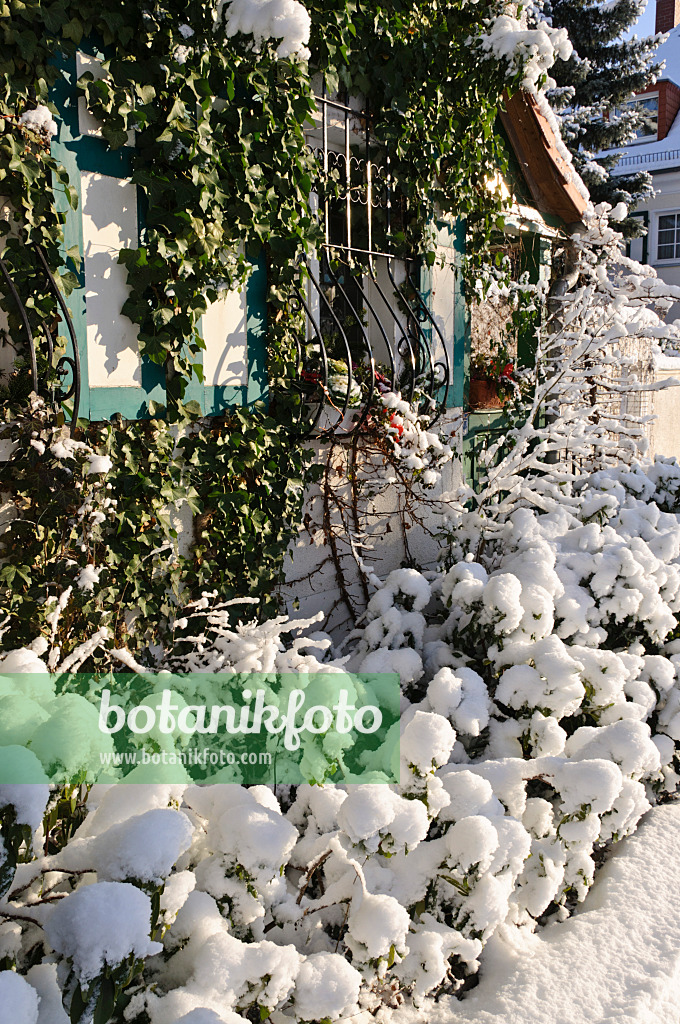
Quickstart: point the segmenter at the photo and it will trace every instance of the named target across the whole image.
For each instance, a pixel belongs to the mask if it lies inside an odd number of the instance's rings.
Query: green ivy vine
[[[259,598],[260,606],[247,614],[266,618],[278,610],[276,587],[282,581],[285,551],[300,521],[307,452],[289,444],[285,429],[260,409],[236,410],[224,420],[200,426],[187,421],[180,432],[161,420],[87,425],[78,443],[111,460],[105,475],[93,474],[81,447],[64,455],[64,431],[45,407],[36,404],[19,417],[12,417],[0,433],[14,446],[8,460],[0,463],[0,490],[11,492],[15,516],[0,539],[0,618],[6,630],[2,645],[10,650],[31,643],[38,634],[50,638],[56,602],[69,586],[73,591],[61,614],[59,631],[64,654],[104,625],[114,645],[140,652],[172,640],[174,624],[183,604],[215,589],[227,599],[246,596]],[[97,573],[96,587],[82,586],[82,571],[88,566]],[[192,516],[182,516],[184,505]]]

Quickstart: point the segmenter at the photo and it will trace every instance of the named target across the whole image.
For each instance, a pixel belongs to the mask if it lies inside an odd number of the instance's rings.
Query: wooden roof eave
[[[535,100],[529,93],[520,90],[512,96],[506,96],[505,109],[501,111],[501,119],[539,213],[557,215],[565,224],[573,224],[581,221],[587,208],[587,203],[573,181],[573,169],[560,153],[552,127]]]

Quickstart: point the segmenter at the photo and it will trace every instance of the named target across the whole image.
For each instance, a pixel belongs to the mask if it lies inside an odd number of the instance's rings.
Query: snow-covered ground
[[[479,986],[462,1001],[447,996],[420,1016],[431,1024],[612,1024],[680,1024],[680,802],[651,809],[635,834],[621,842],[597,877],[585,905],[568,921],[551,925],[512,947],[512,930],[494,935],[486,946]],[[403,1018],[415,1019],[412,1010]]]

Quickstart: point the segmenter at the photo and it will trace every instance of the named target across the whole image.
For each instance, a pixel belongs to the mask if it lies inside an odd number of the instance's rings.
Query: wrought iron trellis
[[[330,97],[325,90],[316,99],[318,112],[313,128],[307,132],[308,143],[317,158],[319,171],[313,195],[314,208],[323,232],[323,241],[312,258],[306,259],[295,294],[306,321],[306,336],[297,343],[298,376],[295,385],[301,397],[302,426],[305,436],[348,435],[365,428],[380,391],[399,391],[435,421],[444,409],[450,385],[450,362],[447,341],[419,289],[419,260],[399,253],[395,245],[404,206],[403,197],[393,175],[389,156],[372,135],[373,119],[370,110],[349,98]]]
[[[55,338],[59,317],[50,322],[44,319],[32,329],[27,309],[18,292],[5,261],[0,256],[0,270],[7,292],[15,305],[21,322],[31,376],[32,390],[37,394],[48,395],[53,406],[58,409],[66,401],[73,399],[70,430],[72,437],[75,432],[79,410],[81,388],[79,350],[75,330],[66,303],[51,271],[43,247],[34,244],[31,249],[44,273],[47,285],[56,302],[70,339],[72,355],[63,353],[54,365]],[[46,370],[39,370],[36,339],[42,333],[46,346],[45,361]],[[71,382],[65,388],[54,382],[55,378],[63,380],[71,374]]]

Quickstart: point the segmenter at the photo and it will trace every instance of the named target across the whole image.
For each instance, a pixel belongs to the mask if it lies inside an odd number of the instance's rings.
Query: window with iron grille
[[[310,433],[350,432],[367,423],[372,405],[381,392],[396,391],[434,416],[445,405],[451,377],[450,344],[422,294],[420,261],[404,248],[406,200],[391,172],[389,149],[374,137],[375,118],[364,98],[345,95],[330,95],[321,89],[314,123],[307,131],[308,144],[317,158],[318,172],[312,198],[323,240],[306,264],[306,285],[297,292],[306,316],[306,334],[299,348],[299,386],[309,413]]]

